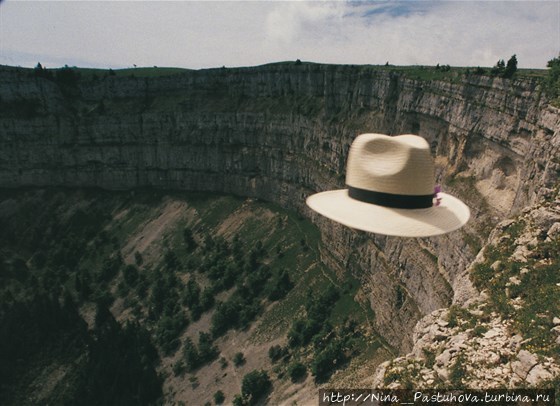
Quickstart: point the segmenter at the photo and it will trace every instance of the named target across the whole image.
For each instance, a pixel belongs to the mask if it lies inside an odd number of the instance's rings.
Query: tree
[[[136,251],[134,255],[136,265],[140,267],[143,263],[143,258],[140,252]],[[100,106],[100,110],[104,110],[102,111],[99,112],[104,112],[105,109],[103,101],[101,101]]]
[[[183,231],[183,237],[187,250],[191,251],[195,249],[197,245],[195,240],[194,239],[192,231],[190,228],[185,228]]]
[[[76,70],[69,67],[66,64],[65,67],[61,69],[56,72],[56,79],[60,84],[68,86],[74,86],[78,83],[79,75]]]
[[[479,66],[475,69],[474,73],[477,75],[482,75],[486,73],[486,71],[482,68]]]
[[[234,406],[246,406],[248,405],[248,401],[240,394],[236,394],[233,399],[232,404]]]
[[[518,62],[515,53],[508,61],[506,65],[505,69],[502,75],[505,78],[510,78],[514,75],[517,70],[517,66]]]
[[[129,264],[124,267],[122,271],[123,273],[123,277],[128,286],[135,286],[138,280],[138,270],[135,265]]]
[[[190,278],[186,285],[185,292],[183,298],[183,303],[190,308],[191,308],[200,302],[200,287],[195,280]]]
[[[287,354],[287,348],[279,346],[280,345],[274,345],[269,348],[268,354],[270,359],[273,363],[274,363]]]
[[[165,262],[168,270],[176,270],[179,264],[179,261],[175,252],[170,250],[171,251],[167,251],[164,257]]]
[[[188,372],[195,370],[200,364],[200,356],[198,351],[196,347],[192,341],[188,336],[185,340],[183,350],[184,359],[186,364],[186,368]]]
[[[272,386],[270,379],[267,372],[263,371],[253,370],[244,376],[242,382],[242,388],[241,388],[243,397],[247,398],[249,405],[254,405],[260,399],[268,392],[269,392]]]
[[[560,54],[558,57],[548,61],[547,66],[549,69],[547,77],[545,81],[545,91],[548,96],[558,105],[560,105]]]
[[[315,375],[315,380],[318,384],[327,381],[335,370],[340,367],[345,360],[344,350],[340,342],[335,342],[330,344],[322,351],[315,355],[314,359],[311,366],[312,373]]]
[[[220,390],[218,390],[218,391],[214,393],[214,400],[216,405],[220,405],[224,403],[225,399],[225,397],[224,393]]]
[[[198,351],[200,360],[202,364],[211,362],[218,357],[219,353],[218,348],[214,345],[210,333],[200,332],[199,334],[199,338]]]
[[[185,372],[185,365],[183,361],[181,360],[179,360],[179,361],[173,364],[172,369],[175,377],[176,376],[183,376]]]
[[[39,62],[38,62],[34,69],[34,72],[35,76],[39,77],[43,77],[49,79],[53,78],[52,77],[51,73]]]
[[[156,403],[157,399],[162,395],[162,382],[155,369],[155,364],[158,358],[157,352],[150,339],[148,332],[136,323],[128,324],[123,328],[116,322],[111,321],[110,326],[104,326],[96,331],[97,339],[90,344],[90,349],[85,366],[80,375],[75,398],[70,404],[83,404],[87,405],[100,404],[133,404],[132,399],[141,399],[143,403],[148,404]]]
[[[494,75],[501,75],[503,72],[505,68],[505,63],[503,59],[500,59],[492,69],[491,72]]]
[[[307,369],[303,363],[299,362],[295,362],[288,367],[288,373],[292,382],[297,382],[301,380],[305,377],[307,370]]]
[[[290,278],[288,273],[284,268],[276,276],[272,281],[268,297],[269,300],[273,301],[281,299],[292,289],[293,283]]]

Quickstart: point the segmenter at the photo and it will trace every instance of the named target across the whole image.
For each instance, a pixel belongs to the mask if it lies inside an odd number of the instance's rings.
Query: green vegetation
[[[102,304],[98,304],[94,330],[89,332],[70,295],[66,294],[63,304],[55,297],[38,294],[25,300],[18,299],[4,306],[0,315],[2,326],[0,330],[0,355],[2,362],[0,369],[1,392],[0,399],[2,404],[21,404],[26,402],[25,387],[35,384],[34,379],[43,369],[55,364],[63,366],[66,373],[53,389],[51,397],[56,403],[93,405],[98,404],[149,404],[155,401],[162,395],[161,380],[154,369],[158,356],[147,331],[137,324],[127,324],[121,327]]]
[[[552,101],[553,105],[560,108],[560,56],[555,58],[547,62],[548,72],[547,76],[544,82],[545,91],[547,95]]]
[[[246,363],[246,360],[243,353],[242,352],[238,352],[234,355],[233,360],[233,362],[235,367],[240,367]]]
[[[288,368],[288,374],[292,382],[297,382],[301,380],[306,376],[307,370],[306,366],[303,363],[299,362],[293,362]]]
[[[516,55],[513,55],[508,61],[507,63],[502,59],[498,61],[491,71],[491,75],[498,76],[505,78],[512,78],[517,71],[517,63],[518,63]]]
[[[415,388],[415,383],[422,367],[422,364],[417,361],[418,360],[408,359],[404,365],[400,365],[396,366],[392,362],[388,367],[388,371],[384,377],[384,382],[386,386],[394,382],[399,382],[400,387],[404,389],[411,389]]]
[[[560,243],[558,238],[550,240],[540,241],[538,245],[529,256],[526,262],[516,261],[511,257],[516,246],[513,242],[529,225],[522,220],[517,220],[504,231],[507,238],[502,239],[499,244],[486,247],[484,255],[486,261],[477,265],[472,274],[473,281],[479,289],[486,289],[489,293],[491,305],[487,311],[496,311],[505,318],[511,318],[514,322],[514,326],[527,340],[525,346],[530,350],[544,355],[557,356],[558,346],[554,343],[555,337],[551,332],[553,316],[560,314],[560,303],[557,299],[560,295]],[[521,304],[514,306],[514,300]],[[512,283],[512,279],[519,282]]]
[[[156,77],[173,75],[189,71],[188,69],[164,67],[139,67],[120,69],[107,69],[85,68],[74,67],[65,66],[61,68],[45,68],[39,62],[33,70],[33,73],[37,76],[53,80],[66,79],[70,78],[72,82],[81,79],[91,80],[111,76],[132,76],[140,78],[147,77]]]
[[[216,405],[220,405],[224,403],[225,399],[225,397],[224,393],[220,390],[219,390],[214,393],[214,400]]]
[[[209,363],[217,359],[219,352],[218,348],[214,345],[211,337],[209,333],[199,332],[199,340],[198,347],[195,345],[190,337],[186,337],[183,347],[183,354],[187,372],[192,372],[204,365]]]
[[[242,380],[241,393],[245,405],[254,405],[268,393],[272,389],[272,384],[268,375],[267,372],[263,371],[253,370],[245,375]]]
[[[152,191],[114,193],[99,191],[28,190],[24,191],[2,191],[0,197],[0,298],[0,321],[11,328],[0,333],[1,373],[3,404],[24,404],[32,382],[45,380],[45,372],[65,364],[66,374],[53,390],[44,393],[46,402],[70,402],[79,395],[92,404],[106,403],[109,395],[123,403],[147,404],[161,401],[164,375],[192,380],[193,390],[200,385],[196,373],[214,363],[219,371],[228,367],[228,361],[221,354],[217,339],[247,328],[259,319],[250,340],[265,342],[270,337],[282,337],[303,322],[304,328],[292,347],[276,346],[269,350],[270,359],[279,369],[276,379],[303,380],[310,369],[318,382],[323,381],[360,351],[379,347],[363,340],[355,322],[365,322],[369,316],[353,299],[359,287],[358,281],[350,281],[338,288],[336,275],[318,261],[319,233],[313,226],[292,213],[262,202],[196,193],[171,197]],[[150,226],[165,219],[164,213],[170,201],[186,206],[185,217],[172,220],[161,234],[162,225]],[[120,384],[102,394],[96,382],[108,383],[109,378]],[[232,366],[242,368],[248,353],[236,355],[231,361]],[[160,359],[174,357],[159,377],[156,371]],[[256,396],[249,388],[238,398],[248,402]],[[150,238],[156,241],[151,249],[138,244]],[[122,375],[119,379],[108,373],[98,377],[105,369]],[[196,334],[189,331],[192,324],[203,322],[195,328]],[[240,210],[247,220],[236,220]],[[233,229],[223,226],[237,221]],[[97,380],[85,380],[84,376],[95,376]],[[233,394],[223,394],[234,403]],[[19,319],[29,320],[29,324],[20,324]],[[300,318],[302,310],[309,316]]]
[[[465,357],[461,354],[461,355],[457,356],[455,360],[450,369],[449,380],[453,387],[454,388],[463,388],[464,384],[463,380],[466,375],[466,361]]]
[[[268,354],[270,359],[273,363],[279,360],[288,354],[288,350],[286,347],[282,347],[278,345],[274,345],[269,348],[269,350]]]
[[[459,326],[464,330],[469,328],[473,328],[476,324],[476,319],[468,310],[463,307],[455,305],[453,305],[449,308],[447,321],[449,322],[447,327],[452,328]]]
[[[357,328],[357,323],[353,320],[346,319],[340,323],[338,328],[333,327],[332,309],[340,298],[338,290],[332,285],[328,285],[327,289],[316,298],[310,294],[307,298],[305,309],[306,317],[295,320],[287,334],[288,342],[288,348],[274,346],[269,349],[269,357],[274,363],[282,358],[286,360],[290,358],[297,360],[288,367],[287,372],[292,380],[302,379],[307,370],[301,368],[299,358],[311,351],[312,357],[310,368],[317,383],[326,382],[337,369],[343,368],[352,357],[356,355],[364,348],[363,338]]]

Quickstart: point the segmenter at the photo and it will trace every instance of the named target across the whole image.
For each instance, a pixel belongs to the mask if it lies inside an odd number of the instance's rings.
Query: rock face
[[[560,184],[555,187],[555,194],[533,207],[525,210],[514,219],[502,222],[492,231],[487,244],[470,267],[470,273],[481,294],[460,306],[436,310],[419,321],[415,328],[412,351],[407,355],[382,364],[376,374],[375,386],[395,388],[405,385],[416,387],[466,387],[476,389],[534,387],[548,387],[560,376],[560,304],[558,300],[560,293],[560,237],[550,235],[560,222]]]
[[[467,300],[473,290],[464,271],[477,253],[491,227],[499,221],[540,199],[557,179],[559,142],[560,112],[541,100],[536,80],[510,80],[473,75],[456,75],[443,80],[422,80],[413,73],[373,67],[283,63],[251,68],[201,70],[154,77],[104,75],[54,80],[29,70],[0,67],[0,187],[44,186],[95,187],[118,189],[145,187],[223,192],[263,198],[297,210],[313,219],[321,229],[325,245],[324,260],[341,272],[351,272],[361,278],[376,316],[375,324],[391,345],[404,352],[412,347],[412,328],[421,317],[456,300]],[[417,133],[429,140],[436,158],[437,178],[447,192],[460,196],[472,209],[473,220],[461,231],[430,239],[403,239],[375,236],[350,230],[315,215],[305,207],[305,198],[313,192],[343,187],[347,153],[352,140],[362,132]]]

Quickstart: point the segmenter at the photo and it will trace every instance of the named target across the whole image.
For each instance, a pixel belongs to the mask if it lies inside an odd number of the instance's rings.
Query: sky
[[[499,59],[507,60],[515,54],[520,68],[545,68],[548,61],[560,55],[560,1],[365,1],[279,1],[269,0],[237,1],[90,1],[84,0],[62,1],[0,0],[0,65],[34,67],[39,62],[47,68],[73,66],[117,69],[138,66],[178,67],[196,69],[218,67],[254,66],[274,62],[296,60],[324,63],[347,64],[439,65],[464,66],[494,66]]]

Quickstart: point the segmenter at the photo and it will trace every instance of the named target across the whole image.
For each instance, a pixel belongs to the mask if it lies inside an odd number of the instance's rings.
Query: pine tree
[[[517,70],[517,66],[518,62],[515,53],[508,61],[504,71],[502,75],[505,78],[510,78],[514,75]]]

